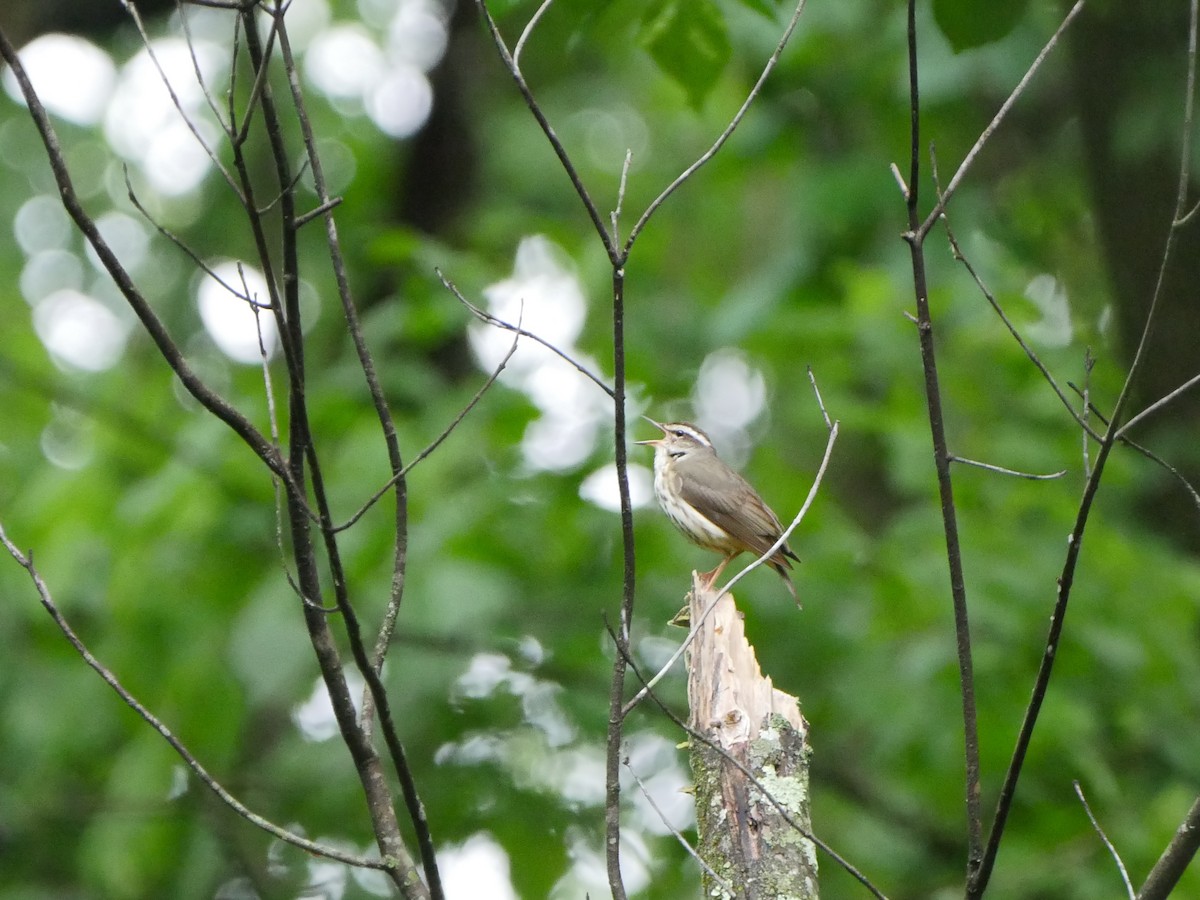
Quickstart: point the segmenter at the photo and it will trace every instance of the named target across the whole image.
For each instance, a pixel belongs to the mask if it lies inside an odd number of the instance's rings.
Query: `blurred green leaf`
[[[1010,34],[1025,14],[1029,0],[1012,0],[998,3],[987,0],[933,0],[932,6],[935,20],[939,29],[949,42],[956,53],[982,46],[1002,39]]]
[[[719,8],[713,0],[654,0],[648,6],[642,19],[640,40],[660,68],[683,88],[691,106],[698,110],[713,89],[729,60],[732,52],[727,27]]]

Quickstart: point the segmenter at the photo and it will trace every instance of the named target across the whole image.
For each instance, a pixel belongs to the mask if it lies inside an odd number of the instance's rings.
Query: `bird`
[[[657,499],[664,512],[684,535],[699,546],[722,553],[724,558],[714,570],[701,576],[704,588],[710,588],[730,561],[744,551],[760,557],[771,548],[784,532],[777,516],[745,479],[719,458],[708,435],[694,424],[683,422],[663,424],[643,416],[663,432],[662,437],[635,443],[654,447],[654,486]],[[784,542],[767,561],[780,574],[798,607],[800,602],[788,572],[799,558]]]

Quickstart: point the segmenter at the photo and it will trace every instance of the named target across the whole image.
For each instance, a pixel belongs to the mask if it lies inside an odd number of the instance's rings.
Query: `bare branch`
[[[350,602],[321,472],[308,429],[303,396],[303,379],[293,386],[293,432],[296,442],[303,447],[321,520],[321,533],[331,571],[334,590],[355,664],[370,690],[380,722],[380,729],[395,771],[417,839],[429,893],[436,900],[444,897],[431,831],[382,681],[366,650],[356,612]],[[394,426],[355,308],[333,214],[325,213],[327,246],[347,329],[350,334],[382,428],[394,474],[403,468]],[[308,117],[281,4],[271,11],[277,22],[279,48],[319,202],[323,204],[330,200],[310,118]],[[399,604],[403,586],[407,528],[404,480],[397,479],[396,547],[390,603]],[[293,328],[299,329],[298,307],[294,293],[297,279],[289,278],[289,318]],[[282,176],[286,162],[274,148],[279,146],[274,127],[270,127],[277,166]],[[294,219],[289,208],[285,217],[289,246],[294,245]],[[349,714],[354,738],[366,738],[350,705]],[[258,36],[251,33],[254,22],[247,21],[247,39],[254,49]],[[269,92],[264,90],[263,115],[271,115],[273,107],[267,103]],[[287,184],[287,178],[280,177],[281,187]]]
[[[1182,487],[1190,494],[1192,501],[1200,513],[1200,493],[1181,472],[1165,460],[1146,447],[1126,437],[1119,439],[1122,444],[1130,448],[1156,464],[1181,483]],[[1088,400],[1088,411],[1107,427],[1110,421]],[[1073,384],[1068,385],[1078,393],[1084,394]]]
[[[808,364],[806,371],[811,385],[820,411],[828,431],[832,431],[834,427],[823,401],[821,394],[816,381],[812,366]]]
[[[309,840],[285,829],[256,814],[238,800],[217,781],[171,730],[123,686],[117,677],[98,660],[74,631],[53,600],[50,590],[34,564],[31,554],[23,554],[9,538],[0,523],[0,541],[15,561],[26,571],[34,585],[41,603],[64,636],[88,666],[94,670],[113,691],[166,741],[201,782],[224,804],[256,827],[287,843],[314,854],[343,862],[356,867],[391,870],[390,866],[381,861],[356,856]]]
[[[135,25],[147,54],[158,73],[159,77],[180,117],[212,164],[221,174],[231,189],[237,193],[237,186],[232,176],[225,168],[213,150],[204,139],[192,118],[187,114],[156,53],[151,40],[133,0],[119,0]],[[195,56],[194,48],[189,39],[188,44],[198,81],[206,97],[211,101],[206,87],[200,75],[198,61]],[[217,120],[224,130],[225,124],[217,114]]]
[[[482,322],[512,332],[517,335],[528,338],[546,348],[572,366],[606,393],[610,398],[614,398],[614,391],[597,376],[568,354],[538,335],[519,326],[505,321],[472,304],[444,274],[440,269],[434,269],[445,288],[450,291],[463,306]]]
[[[924,246],[925,231],[919,224],[919,198],[921,143],[920,130],[920,92],[917,43],[916,0],[909,0],[907,7],[907,29],[910,111],[910,168],[906,206],[908,232],[903,236],[909,245],[916,308],[917,328],[926,402],[948,565],[954,623],[955,647],[959,673],[963,731],[968,883],[973,876],[982,854],[982,833],[980,759],[970,626],[961,548],[935,350],[932,315],[929,302]]]
[[[76,192],[55,131],[44,108],[32,85],[17,53],[5,34],[0,30],[0,57],[8,64],[28,107],[30,115],[41,137],[65,209],[89,243],[167,363],[191,395],[203,406],[232,429],[274,473],[285,477],[285,467],[276,450],[248,419],[214,391],[190,368],[178,346],[99,231],[94,221],[84,209]]]
[[[531,36],[534,28],[545,13],[549,8],[553,0],[545,0],[535,12],[527,24],[515,46],[512,56],[512,62],[514,67],[519,71],[519,62],[520,56],[525,44]]]
[[[586,210],[604,246],[609,259],[615,264],[620,264],[616,249],[605,228],[602,216],[590,196],[566,150],[535,98],[516,62],[510,53],[488,8],[486,0],[476,0],[476,5],[484,19],[502,61],[512,77],[528,107],[546,136]],[[531,26],[538,17],[535,13]]]
[[[236,149],[241,147],[247,139],[255,108],[259,105],[263,92],[266,88],[270,68],[269,64],[277,37],[281,15],[273,15],[271,19],[271,27],[268,33],[266,43],[259,55],[259,60],[255,68],[255,79],[246,102],[246,116],[236,132],[230,131],[230,144]],[[234,121],[232,110],[234,99],[231,93],[230,99],[231,111],[231,129]]]
[[[767,79],[779,60],[799,21],[808,0],[799,0],[791,18],[773,52],[767,61],[759,77],[743,103],[724,130],[706,151],[677,177],[652,201],[632,228],[623,248],[622,259],[627,258],[636,239],[651,217],[668,197],[716,154],[736,129],[761,91]]]
[[[269,308],[271,303],[262,304],[245,295],[220,277],[196,252],[174,233],[158,222],[143,205],[136,193],[131,181],[127,164],[122,169],[128,198],[134,207],[158,233],[182,251],[197,268],[235,297],[256,307]]]
[[[1139,423],[1181,396],[1200,382],[1200,375],[1196,375],[1171,392],[1130,418],[1118,431],[1118,437],[1123,437],[1134,427]]]
[[[1077,778],[1071,783],[1094,829],[1112,856],[1120,873],[1126,889],[1129,900],[1136,900],[1134,889],[1131,883],[1125,866],[1118,852],[1107,836],[1094,815],[1088,803]]]
[[[617,639],[618,652],[613,661],[609,693],[609,718],[605,753],[605,835],[606,869],[613,900],[627,900],[620,867],[620,764],[624,716],[622,712],[626,667],[635,603],[635,571],[636,559],[632,505],[629,486],[626,411],[625,306],[625,268],[614,261],[612,270],[613,398],[614,449],[620,511],[622,559],[622,577],[619,632]]]
[[[341,205],[343,198],[339,197],[334,197],[322,203],[308,212],[296,217],[294,227],[298,230],[311,221],[319,217]]]
[[[919,228],[914,229],[924,236],[942,213],[981,150],[994,133],[1034,77],[1044,61],[1057,44],[1067,28],[1084,7],[1086,0],[1077,0],[1060,24],[991,121],[978,138],[959,166],[942,195]]]
[[[1071,402],[1035,351],[1023,338],[1002,307],[994,294],[985,283],[963,251],[949,223],[948,217],[944,211],[940,218],[953,254],[954,258],[962,264],[990,305],[1027,357],[1038,370],[1065,407],[1087,435],[1098,441],[1102,436],[1089,426],[1085,416],[1076,410]],[[933,171],[936,185],[936,156],[932,156]],[[938,186],[939,196],[943,196]]]
[[[1011,469],[950,454],[948,462],[959,463],[979,468],[1000,474],[1031,480],[1051,480],[1059,478],[1066,474],[1067,470],[1062,470],[1048,474],[1029,473]]]
[[[1155,864],[1137,896],[1137,900],[1166,900],[1172,892],[1200,848],[1200,797],[1197,797],[1163,853]]]
[[[1194,117],[1195,113],[1197,41],[1197,0],[1191,0],[1189,5],[1190,15],[1187,56],[1187,71],[1185,83],[1184,109],[1181,132],[1180,160],[1173,227],[1177,230],[1183,227],[1196,210],[1185,213],[1191,170],[1191,147]]]
[[[903,199],[907,202],[909,195],[909,189],[897,164],[893,162],[889,165],[889,169],[900,189]]]
[[[1197,201],[1187,213],[1175,221],[1181,227],[1187,225],[1200,213],[1200,201]]]
[[[641,791],[643,796],[668,831],[684,849],[722,890],[730,896],[734,896],[733,888],[709,866],[690,843],[670,822],[663,811],[659,807],[640,778],[626,758],[624,764],[627,770]]]
[[[200,7],[229,10],[241,12],[257,5],[261,0],[180,0],[186,4]]]
[[[1081,436],[1083,471],[1085,479],[1089,477],[1091,472],[1089,433],[1089,419],[1091,403],[1090,398],[1091,375],[1095,362],[1090,346],[1085,349],[1084,364],[1084,387],[1082,393],[1082,405],[1080,411],[1080,419],[1085,426]]]
[[[611,216],[612,233],[611,237],[614,244],[619,243],[619,222],[623,207],[632,159],[632,149],[627,149],[622,167],[618,188],[617,201]]]
[[[404,477],[418,464],[434,452],[449,436],[481,399],[502,373],[516,351],[521,332],[515,329],[514,340],[509,350],[482,386],[439,435],[424,449],[413,458],[400,472],[395,475],[371,496],[364,505],[344,523],[335,527],[333,531],[342,532],[354,525],[399,479]]]
[[[1167,270],[1171,262],[1180,229],[1178,223],[1186,203],[1186,184],[1190,170],[1189,156],[1180,156],[1180,188],[1177,194],[1175,210],[1168,228],[1156,279],[1138,344],[1099,447],[1093,469],[1086,482],[1074,525],[1068,540],[1068,548],[1062,571],[1057,581],[1057,595],[1045,648],[1032,693],[1000,793],[983,860],[977,873],[969,882],[967,896],[971,900],[982,896],[993,867],[1022,768],[1053,669],[1072,588],[1081,545],[1090,512],[1108,457],[1119,436],[1118,424],[1132,393],[1132,388],[1144,361],[1150,336],[1156,321]],[[1182,118],[1187,132],[1191,128],[1194,102],[1193,86],[1195,76],[1199,1],[1191,0],[1187,64],[1189,88]]]

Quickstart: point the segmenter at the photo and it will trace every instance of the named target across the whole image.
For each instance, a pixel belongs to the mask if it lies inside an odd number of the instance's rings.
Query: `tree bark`
[[[692,738],[690,751],[695,787],[700,856],[713,871],[703,874],[705,896],[749,900],[783,897],[817,900],[818,894],[816,848],[804,834],[811,834],[809,803],[809,764],[808,725],[800,713],[798,699],[774,688],[770,678],[762,675],[732,596],[724,596],[702,622],[703,613],[712,604],[717,592],[703,590],[697,577],[689,598],[692,627],[698,629],[690,650],[688,691],[692,727],[712,743]]]

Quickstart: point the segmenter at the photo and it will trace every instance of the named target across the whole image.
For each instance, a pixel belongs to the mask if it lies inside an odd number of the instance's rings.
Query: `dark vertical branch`
[[[623,558],[622,602],[610,691],[610,709],[606,753],[606,858],[609,883],[614,900],[624,900],[625,894],[620,868],[620,770],[624,715],[623,710],[624,686],[634,604],[635,558],[632,509],[628,483],[625,394],[624,300],[624,266],[615,266],[612,280],[613,298],[614,410],[615,456],[620,499]]]
[[[1146,317],[1135,353],[1097,453],[1094,465],[1086,483],[1074,525],[1068,539],[1068,550],[1058,582],[1057,594],[1046,644],[1031,696],[1001,790],[985,853],[975,877],[969,881],[967,895],[972,900],[982,896],[992,871],[1023,764],[1049,683],[1057,653],[1086,525],[1110,453],[1121,434],[1123,413],[1130,400],[1134,383],[1146,358],[1173,253],[1184,221],[1190,170],[1190,135],[1194,118],[1198,19],[1200,15],[1200,1],[1191,0],[1189,33],[1187,82],[1185,91],[1179,178],[1173,214],[1168,228]]]
[[[979,753],[971,644],[966,593],[951,475],[951,458],[946,441],[923,248],[924,236],[920,232],[921,221],[918,209],[921,142],[915,0],[908,0],[908,37],[910,96],[910,171],[906,192],[908,231],[905,236],[910,248],[917,313],[917,322],[926,396],[945,537],[955,624],[956,648],[959,668],[964,729],[967,829],[967,880],[973,879],[982,857],[982,828]]]
[[[619,214],[614,213],[612,233],[607,230],[597,208],[566,151],[532,93],[519,68],[520,51],[546,5],[538,9],[519,40],[516,53],[510,53],[484,0],[475,0],[502,61],[562,165],[603,244],[612,267],[614,388],[612,392],[614,407],[615,462],[620,500],[623,559],[622,601],[610,690],[610,708],[606,753],[606,865],[612,897],[622,900],[626,897],[620,870],[620,780],[623,725],[627,706],[623,700],[634,605],[635,577],[635,553],[632,510],[628,483],[624,324],[625,268],[634,241],[656,209],[719,150],[738,125],[777,62],[805,6],[805,0],[798,0],[794,14],[749,96],[713,145],[678,177],[654,200],[636,223],[622,248],[617,247]],[[622,174],[621,191],[623,195],[626,178]]]
[[[380,670],[368,656],[357,614],[351,603],[330,508],[308,422],[304,386],[303,359],[299,360],[299,379],[293,382],[292,465],[302,469],[306,460],[320,520],[320,531],[331,573],[336,602],[344,621],[352,655],[379,717],[381,730],[396,772],[417,839],[430,896],[435,900],[444,896],[429,824],[380,676]],[[325,213],[327,240],[345,317],[383,427],[399,495],[404,493],[401,460],[392,420],[354,308],[332,211]],[[284,195],[289,201],[283,209],[285,298],[290,326],[299,333],[298,272],[287,263],[294,259],[296,222],[291,195],[293,185],[281,139],[271,141]],[[325,205],[329,199],[311,126],[303,102],[282,8],[274,10],[281,55],[321,204]],[[266,88],[261,101],[269,132],[276,132],[277,117]],[[403,560],[403,504],[398,504],[397,558]],[[371,746],[366,729],[356,724],[355,731],[365,745]],[[324,613],[306,605],[306,619],[316,614],[324,623]],[[402,561],[392,574],[402,584]],[[398,605],[399,593],[393,592],[390,605]]]
[[[349,630],[354,658],[369,683],[374,671],[367,660],[350,603],[318,460],[307,415],[306,383],[299,302],[299,263],[296,240],[294,187],[287,147],[269,83],[265,82],[257,97],[276,170],[281,216],[281,268],[285,333],[290,336],[293,350],[289,368],[289,417],[287,510],[298,581],[302,595],[305,621],[342,737],[352,756],[367,795],[377,840],[383,857],[405,861],[392,875],[406,897],[440,897],[438,880],[429,877],[430,861],[421,845],[429,888],[421,883],[400,835],[390,791],[377,753],[359,723],[336,644],[325,612],[320,606],[321,587],[304,490],[309,478],[318,510],[321,535],[329,561],[337,603]],[[243,12],[243,26],[251,59],[257,71],[267,64],[252,11]],[[292,66],[281,15],[275,21],[289,73]],[[382,685],[372,684],[373,692],[382,695]],[[407,772],[402,756],[396,767]]]
[[[1200,796],[1194,802],[1169,844],[1154,866],[1137,895],[1137,900],[1165,900],[1169,896],[1200,848]]]

